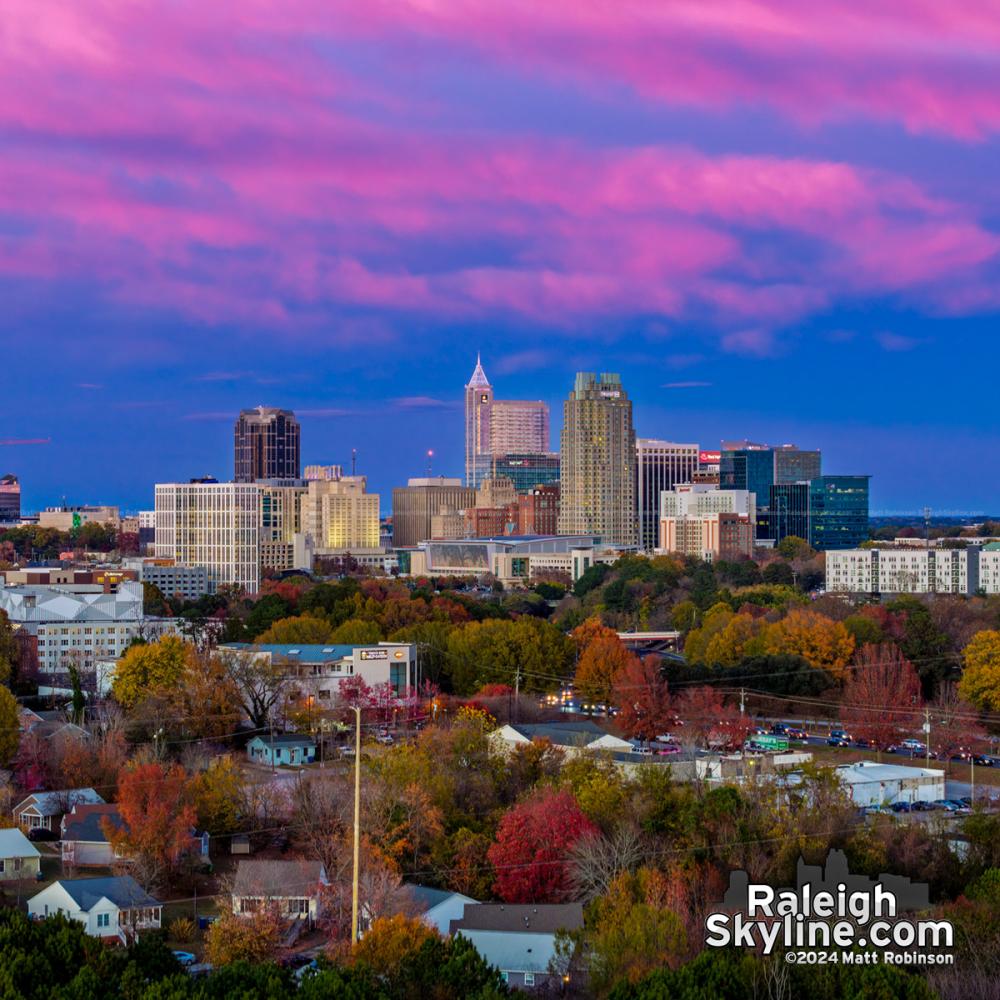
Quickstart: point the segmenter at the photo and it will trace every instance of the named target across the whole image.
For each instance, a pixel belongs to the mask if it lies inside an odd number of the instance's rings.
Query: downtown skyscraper
[[[465,387],[465,485],[472,488],[478,488],[483,479],[493,475],[494,464],[506,455],[542,455],[549,451],[549,408],[541,400],[497,400],[477,354],[477,363],[469,382]]]
[[[637,543],[636,490],[636,440],[632,416],[632,405],[617,373],[577,373],[573,389],[564,403],[564,416],[561,440],[561,486],[559,534],[600,534],[606,544],[631,546]]]
[[[261,479],[296,479],[300,477],[300,426],[292,411],[261,406],[252,409],[242,410],[234,426],[234,481],[238,483],[251,483]]]

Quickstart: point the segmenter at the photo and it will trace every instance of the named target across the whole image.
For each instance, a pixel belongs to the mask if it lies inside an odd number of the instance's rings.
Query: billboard
[[[371,649],[361,649],[358,657],[362,660],[384,660],[388,659],[388,650],[384,648],[375,648]]]
[[[718,465],[721,460],[721,451],[699,450],[699,463],[703,465]]]

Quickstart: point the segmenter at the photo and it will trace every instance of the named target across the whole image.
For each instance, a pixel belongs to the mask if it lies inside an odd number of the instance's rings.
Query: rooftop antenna
[[[351,456],[351,474],[353,478],[356,474],[356,465],[357,449],[352,447]]]
[[[428,478],[432,478],[432,462],[434,454],[433,449],[428,449],[427,454],[427,472]]]

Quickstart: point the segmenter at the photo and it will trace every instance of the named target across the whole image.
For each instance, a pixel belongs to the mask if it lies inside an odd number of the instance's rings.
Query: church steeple
[[[477,351],[477,360],[475,368],[467,388],[490,388],[490,384],[482,366],[481,361],[480,353]]]

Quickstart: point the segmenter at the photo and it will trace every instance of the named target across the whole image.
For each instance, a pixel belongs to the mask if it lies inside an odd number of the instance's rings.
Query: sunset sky
[[[7,0],[0,29],[0,471],[20,474],[28,509],[61,500],[152,507],[153,482],[232,473],[232,422],[238,409],[262,403],[294,408],[303,423],[303,462],[349,462],[352,446],[388,510],[390,488],[426,471],[425,450],[435,449],[434,473],[461,474],[461,392],[478,352],[500,398],[544,398],[552,404],[555,450],[562,403],[576,370],[617,370],[634,401],[638,433],[710,446],[735,437],[823,448],[826,472],[872,473],[872,510],[1000,511],[1000,433],[995,372],[1000,345],[1000,27],[995,0],[838,0],[819,5],[798,0],[606,0],[210,0]]]

